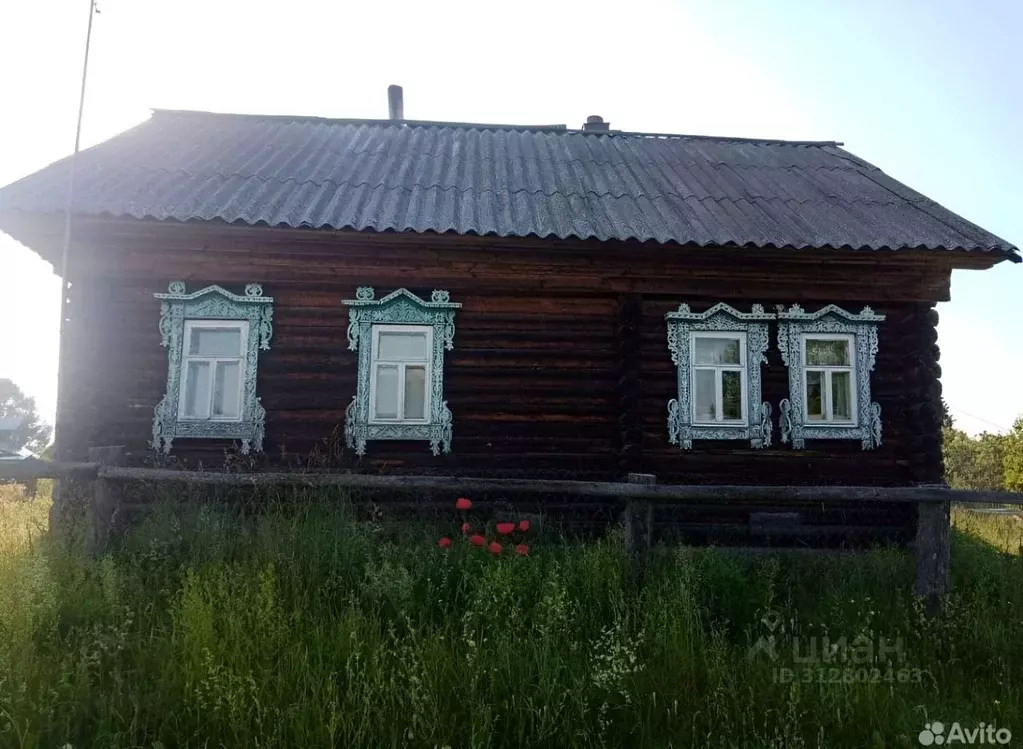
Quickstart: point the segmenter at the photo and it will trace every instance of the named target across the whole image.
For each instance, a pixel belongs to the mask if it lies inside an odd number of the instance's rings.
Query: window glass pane
[[[185,393],[185,405],[184,412],[187,417],[200,418],[206,418],[210,392],[210,367],[208,362],[199,362],[193,361],[188,363],[186,374]]]
[[[807,413],[810,420],[820,420],[824,419],[824,405],[822,396],[823,390],[823,383],[824,373],[820,371],[806,371],[806,391]]]
[[[189,344],[189,355],[204,356],[240,356],[241,338],[241,330],[236,327],[214,328],[200,328],[192,327]]]
[[[408,419],[425,419],[426,377],[426,367],[407,366],[405,372],[404,417]]]
[[[849,340],[826,340],[806,338],[806,363],[810,366],[850,366]]]
[[[833,418],[837,420],[852,421],[851,373],[843,371],[834,371],[832,375],[831,387],[832,393],[832,404]]]
[[[716,421],[715,370],[697,369],[695,373],[694,401],[695,407],[695,420],[699,422]]]
[[[694,363],[704,365],[737,365],[741,364],[740,353],[740,340],[735,338],[719,338],[697,337],[694,343]]]
[[[239,416],[239,408],[240,362],[217,362],[214,380],[213,409],[214,416],[235,418]]]
[[[426,342],[427,337],[425,332],[408,333],[388,332],[382,331],[379,336],[379,342],[377,354],[377,359],[398,360],[423,360],[427,359]]]
[[[741,373],[734,371],[723,371],[722,376],[722,415],[724,420],[742,420],[742,396]]]
[[[376,418],[397,418],[398,392],[398,368],[394,366],[378,366],[376,372],[375,413]]]

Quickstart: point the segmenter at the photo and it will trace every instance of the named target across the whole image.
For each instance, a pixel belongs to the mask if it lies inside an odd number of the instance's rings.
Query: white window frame
[[[248,350],[249,322],[244,320],[186,319],[184,323],[180,376],[181,386],[179,394],[178,413],[178,421],[197,422],[239,422],[243,421],[244,388],[248,373],[249,362],[247,354]],[[189,354],[192,331],[198,329],[228,329],[238,329],[240,333],[239,356],[202,356]],[[239,366],[238,387],[236,395],[236,408],[237,416],[216,416],[211,412],[215,390],[216,365],[220,362],[237,362]],[[188,364],[195,361],[208,362],[210,367],[210,391],[206,409],[207,416],[191,416],[186,413],[185,405],[188,389]]]
[[[696,426],[745,428],[749,426],[747,405],[748,395],[747,370],[747,339],[745,331],[690,331],[690,376],[692,385],[691,412],[692,424]],[[701,339],[730,339],[739,341],[740,363],[733,365],[697,365],[696,360],[696,340]],[[696,374],[697,370],[710,370],[715,372],[715,419],[708,421],[697,420]],[[741,391],[740,397],[741,419],[723,419],[723,371],[734,371],[740,373]]]
[[[433,325],[374,324],[372,328],[372,341],[370,383],[370,424],[408,424],[425,425],[431,423],[431,397],[433,381]],[[393,360],[389,359],[381,360],[379,356],[379,340],[381,332],[392,333],[407,333],[426,334],[424,359]],[[377,373],[381,365],[387,366],[398,365],[398,389],[397,418],[380,418],[376,416]],[[411,364],[425,366],[425,385],[424,418],[416,419],[404,417],[406,379],[405,375],[406,367]]]
[[[801,364],[803,372],[803,414],[804,426],[812,428],[816,425],[850,426],[855,427],[859,426],[858,415],[857,392],[856,346],[855,335],[850,333],[801,333]],[[847,344],[850,364],[846,365],[807,365],[807,340],[843,341]],[[851,402],[852,419],[834,419],[831,382],[833,372],[847,372],[850,376]],[[822,386],[822,404],[824,408],[824,417],[820,419],[811,419],[808,411],[809,393],[808,375],[810,371],[821,371],[824,375]]]

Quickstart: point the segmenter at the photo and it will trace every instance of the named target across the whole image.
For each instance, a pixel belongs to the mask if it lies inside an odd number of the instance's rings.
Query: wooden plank
[[[0,480],[7,480],[20,483],[43,478],[55,479],[93,480],[97,474],[97,465],[93,463],[59,462],[46,461],[32,458],[16,461],[0,461]]]
[[[340,473],[230,473],[109,466],[91,467],[101,478],[112,479],[253,487],[284,485],[312,487],[330,486],[401,491],[432,490],[457,491],[481,491],[499,493],[544,493],[580,496],[679,502],[794,501],[830,503],[854,501],[873,502],[924,503],[958,502],[963,503],[1006,503],[1023,505],[1023,493],[937,489],[926,487],[815,486],[744,486],[650,485],[636,483],[530,479],[494,479],[459,476],[387,476],[375,474]]]
[[[105,549],[116,524],[117,524],[122,502],[122,482],[102,477],[98,477],[93,486],[93,496],[91,504],[91,518],[92,526],[88,544],[89,551],[94,554],[100,553]],[[123,446],[108,446],[90,449],[89,459],[99,465],[121,465],[125,458]]]
[[[624,516],[624,546],[630,569],[630,574],[635,590],[641,588],[645,579],[652,538],[653,514],[653,503],[647,498],[632,498],[627,501]],[[628,484],[648,487],[656,484],[656,477],[652,474],[628,473]]]
[[[260,268],[273,278],[325,278],[342,283],[353,276],[379,275],[441,283],[455,280],[484,289],[493,281],[505,287],[518,281],[518,287],[571,289],[584,280],[586,289],[601,288],[612,293],[627,292],[649,293],[653,288],[689,293],[711,282],[718,293],[728,296],[727,288],[767,289],[782,284],[804,289],[806,277],[830,289],[832,299],[847,299],[871,287],[879,298],[937,301],[947,298],[949,271],[953,265],[993,263],[986,253],[918,252],[879,253],[836,249],[802,250],[703,247],[591,241],[323,231],[232,226],[219,224],[183,225],[171,222],[82,220],[76,240],[74,259],[86,273],[116,272],[122,276],[195,278],[204,268],[216,268],[226,281]],[[383,254],[407,256],[404,262],[380,263]]]
[[[925,609],[928,615],[934,615],[940,610],[941,602],[948,590],[950,558],[950,503],[946,501],[921,503],[918,507],[918,522],[915,546],[917,565],[914,593],[924,599]],[[939,499],[944,492],[939,491],[935,493]]]

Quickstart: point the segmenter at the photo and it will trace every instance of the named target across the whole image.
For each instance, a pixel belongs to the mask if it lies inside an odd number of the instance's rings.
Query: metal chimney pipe
[[[400,121],[404,119],[403,112],[403,90],[401,86],[397,85],[390,85],[388,88],[389,119],[393,121]]]

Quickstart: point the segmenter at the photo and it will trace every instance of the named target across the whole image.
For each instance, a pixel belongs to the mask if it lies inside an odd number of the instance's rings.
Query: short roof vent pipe
[[[404,120],[403,109],[403,90],[401,86],[397,85],[390,85],[388,88],[388,99],[389,119],[392,121],[400,121]]]

